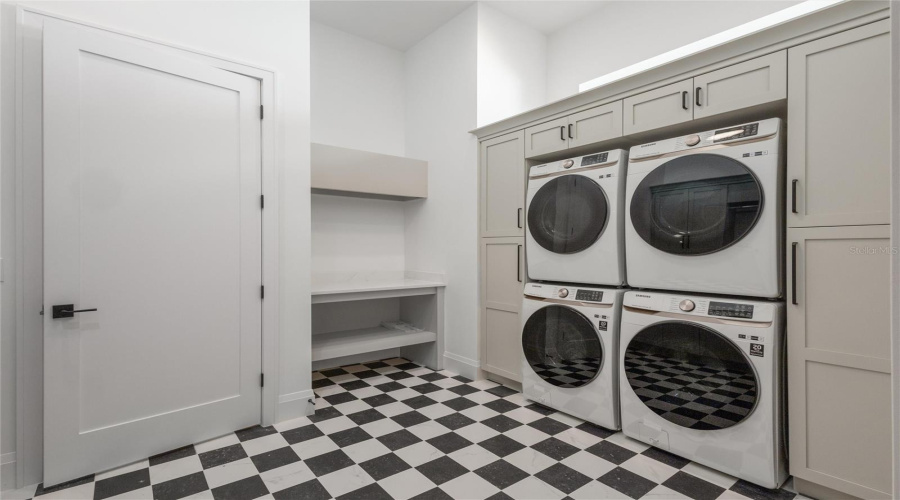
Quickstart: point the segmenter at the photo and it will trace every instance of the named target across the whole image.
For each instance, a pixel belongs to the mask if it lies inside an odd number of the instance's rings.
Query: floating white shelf
[[[397,297],[402,297],[420,295],[429,295],[437,293],[437,289],[445,287],[444,282],[410,279],[394,279],[392,280],[382,280],[359,282],[314,283],[312,293],[312,304]]]
[[[382,199],[407,200],[426,198],[428,191],[428,165],[426,161],[321,144],[311,143],[311,191],[316,194],[327,194]]]
[[[313,362],[389,349],[392,349],[437,341],[437,334],[429,331],[413,332],[408,332],[382,327],[374,327],[362,329],[318,334],[312,336],[312,358]]]

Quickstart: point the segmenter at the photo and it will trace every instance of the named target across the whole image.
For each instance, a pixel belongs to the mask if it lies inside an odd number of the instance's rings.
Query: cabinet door
[[[622,100],[603,105],[568,116],[567,134],[569,138],[568,147],[574,147],[594,143],[622,136]]]
[[[521,131],[481,142],[480,168],[481,172],[481,237],[523,236],[526,170],[524,155],[524,133]]]
[[[692,78],[627,98],[623,101],[624,125],[624,134],[627,135],[688,121],[693,119]]]
[[[788,229],[787,261],[789,265],[787,329],[788,393],[791,473],[796,477],[861,498],[890,498],[891,487],[891,436],[890,313],[890,228],[886,225]]]
[[[523,299],[524,283],[524,238],[483,238],[481,252],[481,289],[482,305],[481,309],[482,369],[516,381],[521,381],[522,354],[520,312]]]
[[[787,168],[789,185],[787,219],[789,227],[890,224],[890,102],[891,98],[889,21],[884,20],[788,49],[789,82],[788,89],[788,141]]]
[[[564,117],[545,123],[525,129],[525,138],[526,142],[525,153],[528,158],[554,152],[563,150],[568,148],[568,117]]]
[[[696,119],[787,98],[787,55],[785,50],[714,71],[694,78],[694,111],[692,116]]]

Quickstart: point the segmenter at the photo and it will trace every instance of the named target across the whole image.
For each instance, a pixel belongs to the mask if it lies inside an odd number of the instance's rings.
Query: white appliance
[[[625,294],[622,313],[620,371],[621,425],[626,435],[694,461],[767,488],[778,488],[787,478],[784,443],[783,366],[784,303],[715,298],[658,292],[629,291]]]
[[[625,240],[628,283],[633,287],[774,298],[782,295],[783,197],[782,125],[780,119],[769,119],[636,146],[630,151],[626,189],[626,233]]]
[[[618,286],[625,284],[625,268],[623,243],[624,229],[624,193],[627,153],[623,150],[612,150],[536,166],[530,169],[527,194],[526,245],[528,276],[534,280]]]
[[[619,317],[624,291],[620,290],[539,283],[527,283],[522,311],[523,394],[528,399],[609,429],[619,429],[618,387],[618,353]]]

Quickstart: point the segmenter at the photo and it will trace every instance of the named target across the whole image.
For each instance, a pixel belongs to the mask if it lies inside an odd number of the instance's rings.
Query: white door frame
[[[265,117],[275,117],[282,98],[276,71],[240,62],[138,35],[130,34],[36,9],[19,6],[16,10],[16,252],[16,413],[16,488],[42,481],[43,471],[43,319],[38,313],[43,308],[42,285],[43,249],[41,236],[43,232],[41,103],[42,51],[42,18],[54,18],[125,38],[134,43],[160,50],[177,52],[180,56],[259,80]],[[279,373],[278,352],[279,330],[279,252],[279,175],[284,166],[278,154],[276,120],[264,118],[261,125],[262,179],[265,207],[262,213],[262,276],[266,289],[262,315],[262,367],[266,382],[262,389],[261,424],[265,426],[277,421]]]

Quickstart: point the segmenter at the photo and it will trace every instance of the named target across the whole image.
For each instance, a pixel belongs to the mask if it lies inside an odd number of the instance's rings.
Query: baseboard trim
[[[11,452],[0,455],[0,491],[12,490],[16,489],[16,452]]]
[[[277,422],[281,422],[313,414],[316,406],[308,401],[316,399],[313,389],[308,390],[300,391],[279,396],[277,416],[276,415]]]
[[[478,378],[480,370],[480,361],[471,359],[446,351],[444,353],[444,369],[474,380]]]

